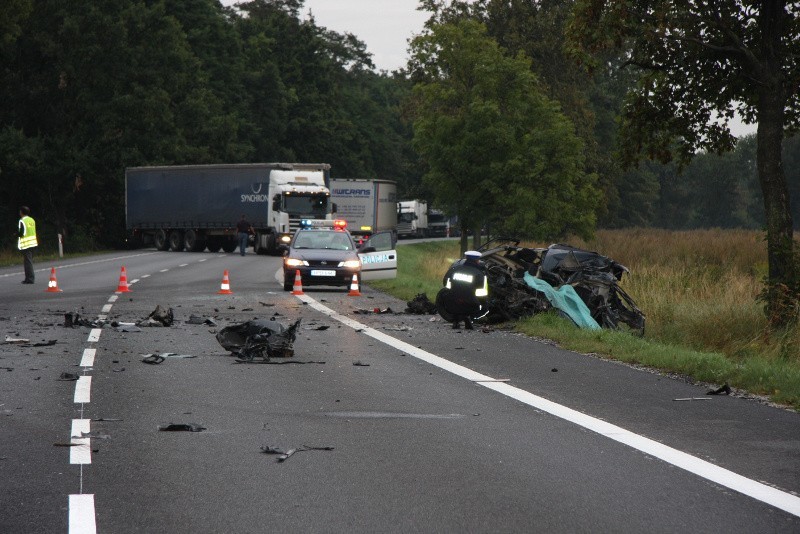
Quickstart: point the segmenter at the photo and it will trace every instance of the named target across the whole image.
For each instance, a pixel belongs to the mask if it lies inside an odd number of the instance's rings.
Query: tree
[[[727,126],[736,109],[748,123],[757,122],[757,167],[765,208],[769,267],[766,291],[767,312],[774,324],[785,324],[792,318],[800,292],[793,250],[793,225],[788,188],[782,165],[781,150],[785,132],[796,131],[800,123],[800,29],[797,4],[781,0],[752,1],[722,0],[710,4],[692,1],[677,3],[666,0],[578,0],[568,31],[575,55],[596,70],[602,67],[597,54],[609,49],[623,50],[627,59],[625,65],[637,72],[638,84],[628,95],[622,117],[622,147],[628,164],[644,156],[667,162],[676,154],[682,166],[699,150],[718,153],[732,150],[735,140]]]
[[[583,147],[571,124],[542,92],[524,54],[507,57],[481,24],[472,20],[462,20],[455,23],[431,25],[429,32],[412,40],[411,66],[416,84],[414,88],[414,144],[429,167],[424,180],[434,192],[438,204],[458,216],[463,229],[471,229],[478,240],[482,225],[492,223],[494,227],[526,237],[556,237],[571,232],[587,236],[593,232],[597,192],[594,187],[594,176],[585,174],[583,167]],[[462,249],[466,248],[466,236],[462,240]]]

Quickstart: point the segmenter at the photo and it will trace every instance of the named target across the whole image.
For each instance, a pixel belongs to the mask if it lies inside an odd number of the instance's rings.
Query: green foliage
[[[341,35],[300,19],[302,0],[256,0],[225,9],[215,0],[102,0],[86,3],[45,0],[12,0],[0,15],[0,54],[5,68],[0,73],[0,96],[6,104],[0,108],[0,222],[4,228],[14,227],[19,204],[30,205],[44,235],[64,234],[66,242],[105,247],[120,242],[124,233],[124,167],[142,165],[299,161],[331,163],[337,176],[394,178],[410,189],[420,178],[419,164],[410,148],[410,126],[401,119],[400,107],[411,87],[404,78],[375,73],[364,44],[352,35]]]
[[[429,33],[415,38],[412,44],[412,63],[415,69],[415,101],[414,144],[428,165],[425,181],[435,194],[437,203],[458,216],[463,227],[474,228],[489,222],[499,231],[510,230],[521,236],[554,237],[570,232],[588,236],[593,231],[596,196],[594,177],[584,172],[582,144],[570,122],[560,112],[558,106],[543,94],[524,54],[508,58],[479,22],[464,20],[457,23],[433,25]]]

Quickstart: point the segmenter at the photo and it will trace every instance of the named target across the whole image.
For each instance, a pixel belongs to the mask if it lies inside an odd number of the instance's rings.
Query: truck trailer
[[[427,202],[419,200],[408,200],[398,202],[397,207],[397,231],[398,237],[426,237],[428,234]]]
[[[273,163],[176,166],[136,167],[126,169],[126,226],[136,244],[154,246],[159,250],[219,251],[232,252],[237,248],[236,225],[243,215],[255,230],[254,249],[258,254],[277,253],[280,245],[289,241],[303,219],[331,219],[329,164]]]
[[[368,239],[370,235],[378,232],[389,231],[396,233],[397,221],[397,204],[396,182],[388,180],[372,179],[354,179],[332,178],[330,184],[332,202],[336,209],[334,216],[338,219],[346,220],[348,230],[360,242]]]

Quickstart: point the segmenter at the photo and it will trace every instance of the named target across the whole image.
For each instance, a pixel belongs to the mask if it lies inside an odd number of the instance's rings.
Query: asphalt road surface
[[[36,285],[22,285],[22,267],[0,269],[0,327],[3,338],[28,339],[29,343],[0,343],[0,532],[213,533],[290,532],[799,532],[800,524],[800,414],[734,396],[705,396],[708,387],[572,352],[504,330],[489,328],[456,332],[436,317],[403,314],[404,303],[365,287],[357,298],[342,290],[307,289],[302,297],[283,292],[278,279],[279,259],[252,255],[158,252],[143,249],[56,263],[59,293],[46,292],[51,265],[38,264]],[[287,324],[302,318],[293,360],[304,364],[240,364],[216,342],[214,333],[226,325],[274,317]],[[170,328],[142,328],[140,332],[64,327],[64,313],[76,311],[85,318],[133,322],[147,317],[158,305],[173,307],[176,323]],[[170,357],[157,366],[142,363],[143,355],[166,352],[193,357]],[[163,432],[159,425],[201,424],[202,432]],[[186,324],[190,315],[213,317],[218,326]],[[232,295],[218,295],[224,270],[229,270]],[[124,264],[131,293],[116,293]],[[269,449],[298,450],[282,462]],[[59,380],[63,373],[75,374],[78,380]]]

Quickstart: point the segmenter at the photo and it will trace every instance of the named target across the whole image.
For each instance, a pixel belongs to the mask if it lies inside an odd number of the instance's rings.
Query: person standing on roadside
[[[237,224],[237,229],[240,251],[241,256],[245,256],[250,234],[254,232],[254,231],[251,225],[246,219],[245,215],[243,214],[240,221]]]
[[[19,210],[20,216],[18,227],[18,248],[21,252],[23,256],[25,278],[22,283],[25,284],[34,284],[35,279],[35,275],[33,263],[33,249],[38,246],[35,220],[30,215],[30,209],[26,206],[21,206]]]

